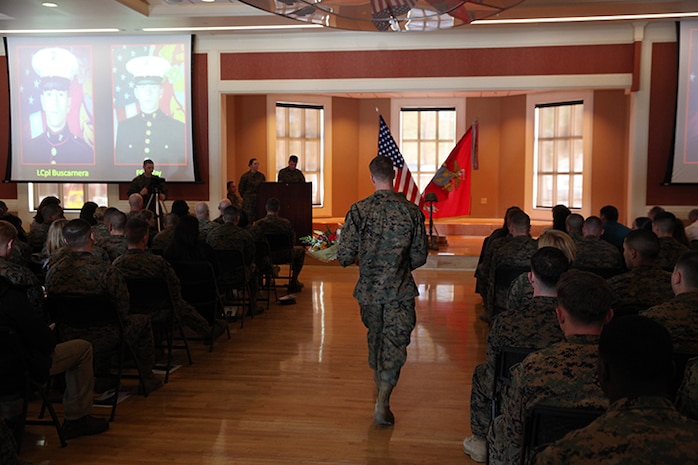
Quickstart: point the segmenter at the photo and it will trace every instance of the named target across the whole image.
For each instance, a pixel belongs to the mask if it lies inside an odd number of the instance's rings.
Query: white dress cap
[[[169,62],[164,58],[157,56],[143,56],[139,57],[136,57],[128,61],[126,65],[126,70],[134,76],[134,80],[138,83],[143,83],[150,82],[159,84],[160,83],[171,66]]]
[[[35,53],[32,58],[32,66],[34,70],[42,79],[42,81],[51,81],[55,84],[63,80],[66,80],[61,84],[68,86],[77,73],[78,69],[78,60],[72,53],[63,48],[44,48]]]

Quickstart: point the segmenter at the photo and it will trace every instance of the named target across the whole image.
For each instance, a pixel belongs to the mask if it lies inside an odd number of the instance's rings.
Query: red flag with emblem
[[[476,120],[458,142],[426,188],[422,195],[425,200],[423,206],[425,216],[429,218],[429,209],[432,203],[427,200],[427,193],[435,193],[438,200],[433,203],[433,218],[444,218],[467,215],[470,213],[471,195],[471,166],[477,158],[478,134],[478,124]]]

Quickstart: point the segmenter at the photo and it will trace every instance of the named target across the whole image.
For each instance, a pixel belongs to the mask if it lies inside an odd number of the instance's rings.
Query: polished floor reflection
[[[230,341],[221,339],[211,354],[199,343],[194,343],[194,365],[180,368],[171,375],[170,383],[147,398],[132,396],[119,405],[116,420],[106,434],[72,440],[66,449],[60,448],[54,431],[47,427],[29,426],[22,458],[36,462],[47,460],[56,465],[102,464],[235,464],[258,465],[297,464],[361,464],[390,465],[471,463],[462,451],[461,440],[469,434],[469,400],[471,377],[475,365],[483,359],[487,326],[478,319],[472,271],[417,271],[415,275],[421,294],[417,303],[418,321],[399,383],[390,402],[397,420],[394,428],[379,427],[372,422],[374,386],[366,360],[365,333],[352,292],[359,270],[335,266],[306,266],[301,277],[306,289],[297,295],[297,305],[272,307],[269,311],[247,322],[241,331],[235,324]]]

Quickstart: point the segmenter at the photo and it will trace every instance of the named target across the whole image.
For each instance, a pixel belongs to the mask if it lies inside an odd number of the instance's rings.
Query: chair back
[[[532,463],[535,453],[547,445],[557,441],[570,432],[587,426],[606,411],[604,410],[585,408],[567,408],[544,405],[537,405],[532,408],[526,416],[521,454],[521,465]]]
[[[495,297],[498,290],[508,291],[511,283],[523,273],[526,273],[530,271],[530,266],[499,265],[495,270],[494,289]],[[492,313],[492,317],[506,310],[507,309],[496,305],[496,297],[493,302],[494,308]]]
[[[162,323],[170,321],[174,307],[167,282],[163,279],[159,278],[126,278],[125,280],[128,288],[130,301],[129,308],[129,313],[150,315],[152,323]]]
[[[171,264],[180,281],[182,297],[186,301],[196,309],[210,324],[214,324],[216,318],[222,317],[223,307],[213,267],[208,261],[189,261],[185,262],[177,261],[172,261]]]
[[[66,325],[76,329],[88,329],[113,325],[123,330],[123,324],[109,296],[97,294],[49,294],[46,300],[48,313],[58,326]]]
[[[280,265],[281,264],[288,264],[292,262],[293,252],[293,245],[289,236],[285,234],[264,234],[269,245],[269,251],[271,258],[272,264]]]
[[[501,393],[508,384],[511,376],[510,370],[515,365],[523,361],[527,355],[536,350],[529,348],[520,348],[503,346],[497,354],[495,360],[495,366],[494,379],[492,389],[492,420],[500,413],[501,398]]]
[[[247,285],[248,279],[247,267],[245,265],[243,252],[238,249],[219,249],[215,251],[219,266],[219,276],[218,283],[221,288],[230,289],[243,289]]]

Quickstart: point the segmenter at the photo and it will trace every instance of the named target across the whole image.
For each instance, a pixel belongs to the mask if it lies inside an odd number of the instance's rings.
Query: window
[[[57,184],[29,183],[29,193],[30,203],[29,207],[30,211],[34,211],[44,197],[51,196],[55,196],[61,200],[61,206],[66,210],[80,210],[86,201],[92,201],[100,205],[108,205],[107,184],[92,184],[70,183]]]
[[[457,142],[456,137],[456,107],[445,107],[443,108],[400,108],[400,148],[403,156],[419,189],[424,190]]]
[[[568,101],[568,102],[536,104],[534,114],[534,180],[534,208],[551,208],[559,203],[573,209],[581,209],[583,205],[584,181],[584,101]]]
[[[306,181],[312,183],[312,202],[314,206],[323,206],[324,194],[324,181],[323,177],[324,159],[324,107],[320,105],[313,105],[293,103],[276,102],[276,135],[275,168],[276,172],[288,165],[288,159],[290,155],[297,155],[299,159],[298,168],[303,171]]]

